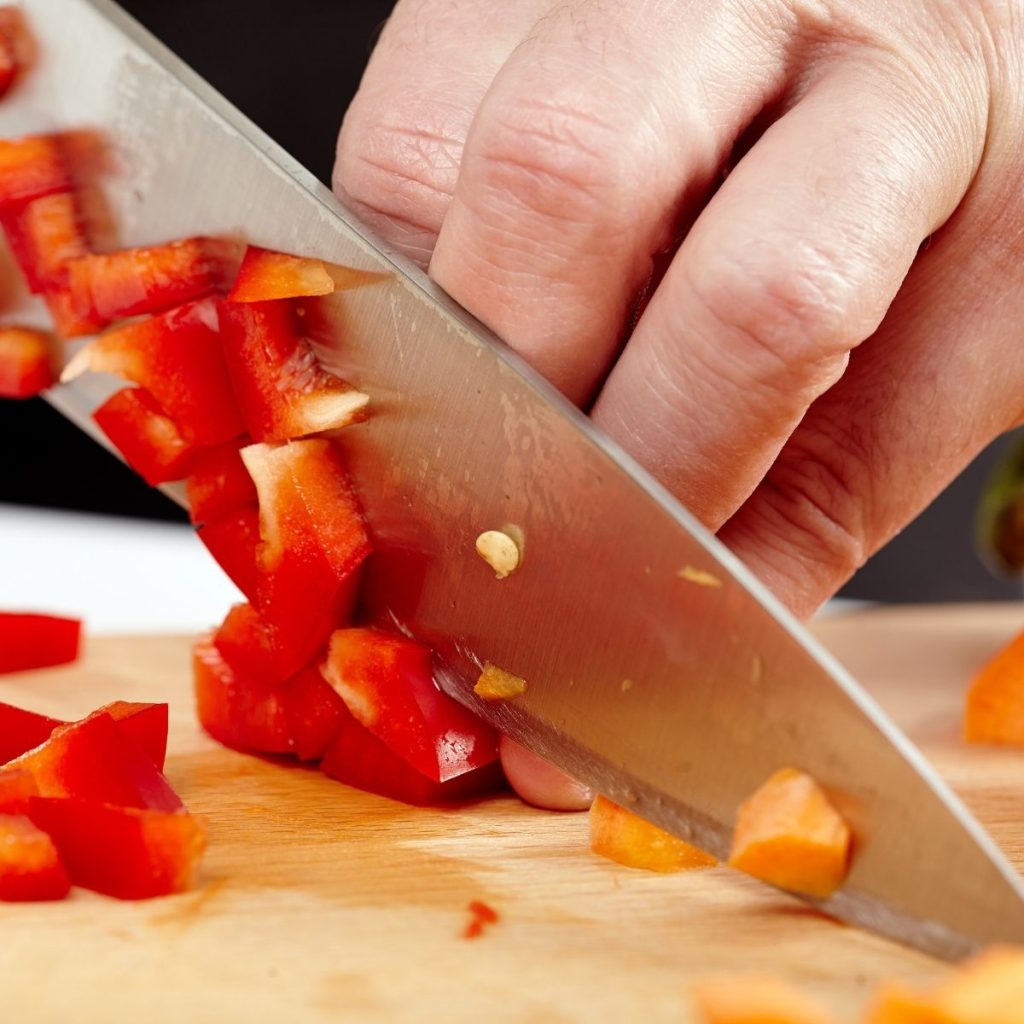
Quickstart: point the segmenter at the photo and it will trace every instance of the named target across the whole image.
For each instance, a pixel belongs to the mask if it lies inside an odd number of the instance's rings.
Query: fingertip
[[[500,742],[500,752],[503,768],[508,781],[517,794],[527,803],[543,809],[563,811],[579,811],[588,809],[595,795],[591,789],[568,775],[548,761],[506,736],[502,736]]]

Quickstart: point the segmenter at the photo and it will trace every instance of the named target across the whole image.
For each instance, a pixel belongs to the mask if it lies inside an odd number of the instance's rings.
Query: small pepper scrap
[[[825,899],[841,885],[847,875],[851,840],[850,829],[815,780],[794,768],[783,768],[772,775],[739,809],[729,864],[755,877],[789,891]]]
[[[467,939],[474,939],[480,937],[487,926],[497,923],[499,919],[499,913],[492,907],[483,901],[473,900],[467,905],[471,918],[463,932],[463,937]]]

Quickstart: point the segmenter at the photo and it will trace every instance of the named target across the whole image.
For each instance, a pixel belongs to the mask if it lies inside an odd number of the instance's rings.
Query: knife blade
[[[855,852],[847,885],[821,906],[826,912],[941,956],[956,957],[982,943],[1024,940],[1024,886],[1013,868],[916,749],[854,681],[727,550],[650,477],[421,272],[372,237],[327,190],[109,0],[25,0],[23,6],[40,43],[38,62],[0,111],[0,135],[95,127],[109,139],[115,160],[101,187],[124,246],[195,234],[220,234],[390,275],[384,282],[323,300],[311,329],[325,364],[372,394],[373,416],[340,436],[364,503],[375,544],[366,586],[368,606],[437,651],[439,680],[448,693],[558,765],[634,811],[718,855],[725,856],[738,804],[778,767],[794,764],[822,782],[854,830]],[[88,415],[111,389],[110,381],[88,376],[52,392],[52,403],[102,442]],[[522,566],[501,581],[474,552],[474,538],[487,528],[509,531],[522,542]],[[526,679],[526,693],[503,704],[484,703],[471,690],[485,662]],[[21,312],[44,323],[46,315],[25,296]]]

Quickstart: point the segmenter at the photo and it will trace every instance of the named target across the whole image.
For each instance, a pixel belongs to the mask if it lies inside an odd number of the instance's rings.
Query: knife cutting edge
[[[365,592],[371,608],[437,651],[441,686],[485,718],[610,798],[719,856],[726,856],[737,806],[777,768],[792,764],[819,780],[854,831],[853,865],[845,887],[819,906],[828,913],[941,956],[955,957],[983,943],[1024,940],[1024,888],[1017,873],[928,763],[856,683],[739,562],[673,498],[530,369],[405,260],[374,241],[329,192],[109,0],[25,0],[23,6],[41,43],[38,65],[0,112],[0,135],[86,127],[102,129],[117,157],[103,188],[125,246],[202,233],[241,236],[253,243],[391,275],[387,282],[324,299],[318,351],[326,364],[372,395],[372,416],[340,437],[375,540]],[[81,378],[52,392],[52,404],[100,440],[88,415],[110,391],[102,378]],[[514,531],[522,541],[522,566],[501,581],[473,550],[476,536],[487,529]],[[485,662],[526,679],[527,690],[511,702],[483,703],[471,685]]]

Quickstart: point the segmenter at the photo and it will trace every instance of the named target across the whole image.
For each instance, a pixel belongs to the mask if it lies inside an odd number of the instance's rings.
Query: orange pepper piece
[[[716,858],[654,825],[603,796],[598,795],[593,803],[589,815],[591,849],[596,853],[626,866],[664,873],[668,873],[709,867],[717,864]]]
[[[821,787],[809,776],[793,768],[783,768],[776,772],[740,807],[729,861],[730,865],[780,888],[824,899],[841,885],[847,873],[851,838],[849,827],[829,801]]]

